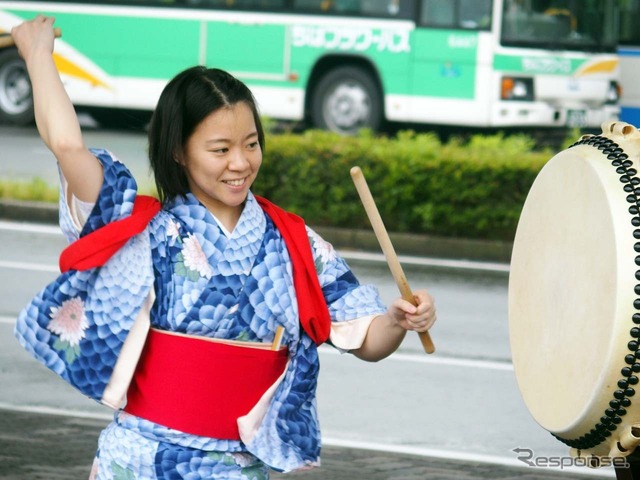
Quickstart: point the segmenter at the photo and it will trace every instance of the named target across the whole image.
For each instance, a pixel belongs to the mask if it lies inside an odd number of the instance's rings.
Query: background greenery
[[[377,137],[364,133],[356,137],[342,137],[323,131],[311,131],[298,135],[280,135],[268,138],[263,166],[254,188],[255,193],[263,195],[283,207],[299,214],[311,225],[358,228],[370,227],[349,173],[352,166],[361,166],[387,229],[396,232],[425,233],[438,236],[502,240],[511,241],[527,194],[538,172],[553,155],[549,149],[537,150],[532,138],[522,135],[475,135],[464,141],[456,137],[443,144],[435,134],[405,131],[392,138]]]
[[[301,134],[269,134],[262,169],[253,189],[255,193],[265,196],[275,203],[304,217],[308,225],[371,229],[350,176],[350,168],[357,165],[362,168],[387,229],[391,232],[425,233],[438,236],[512,241],[527,192],[541,168],[555,153],[549,149],[538,149],[531,137],[523,135],[475,135],[463,140],[457,137],[442,142],[436,134],[403,131],[392,137],[376,137],[366,131],[355,137],[344,137],[324,131],[307,131]],[[0,198],[54,202],[57,198],[57,188],[49,186],[41,179],[26,183],[0,181]]]

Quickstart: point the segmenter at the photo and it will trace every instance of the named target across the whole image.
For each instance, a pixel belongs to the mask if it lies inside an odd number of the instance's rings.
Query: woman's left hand
[[[397,324],[406,330],[413,330],[419,332],[424,332],[430,329],[436,320],[436,310],[433,298],[426,290],[419,290],[414,292],[414,297],[418,306],[415,306],[409,302],[401,298],[397,298],[388,309],[389,316],[397,322]]]

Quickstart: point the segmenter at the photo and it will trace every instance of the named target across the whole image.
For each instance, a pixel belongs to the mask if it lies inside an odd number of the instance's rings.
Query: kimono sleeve
[[[361,285],[344,260],[337,253],[331,244],[323,239],[308,226],[307,231],[315,261],[316,269],[326,302],[328,306],[332,323],[329,342],[340,350],[351,350],[359,348],[362,344],[372,320],[378,315],[384,314],[387,310],[379,295],[377,288],[372,285]]]
[[[111,403],[103,400],[103,394],[110,381],[124,343],[150,294],[153,281],[149,234],[146,230],[132,238],[101,267],[81,271],[71,270],[64,273],[38,293],[20,313],[16,323],[15,334],[18,340],[31,355],[84,394],[100,402]],[[136,184],[128,170],[106,150],[92,150],[104,168],[104,180],[98,199],[81,231],[73,224],[65,194],[61,195],[60,222],[65,235],[72,241],[131,213],[136,194]]]
[[[99,196],[84,225],[78,225],[70,208],[72,201],[68,196],[66,187],[67,183],[61,173],[59,209],[60,225],[63,233],[70,243],[115,220],[125,217],[133,211],[133,205],[137,192],[137,183],[127,168],[110,151],[103,149],[90,149],[91,153],[99,160],[103,168],[103,182]]]

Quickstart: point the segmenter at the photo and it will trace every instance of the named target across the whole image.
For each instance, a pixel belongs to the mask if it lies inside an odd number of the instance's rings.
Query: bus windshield
[[[501,42],[504,46],[608,52],[614,52],[616,47],[616,17],[612,13],[611,0],[504,0]]]

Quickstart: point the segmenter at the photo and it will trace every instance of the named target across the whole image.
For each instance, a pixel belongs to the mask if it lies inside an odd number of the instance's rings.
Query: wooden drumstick
[[[0,48],[11,47],[9,46],[14,46],[15,44],[13,37],[9,34],[3,34],[5,35],[0,35]],[[55,38],[59,38],[62,36],[61,29],[59,28],[54,28],[54,36]]]
[[[405,276],[402,268],[371,193],[365,178],[360,168],[356,166],[351,169],[350,173],[361,200],[388,264],[403,299],[417,306],[417,303]],[[428,331],[424,332],[418,332],[421,341],[425,352],[430,354],[436,350]]]

